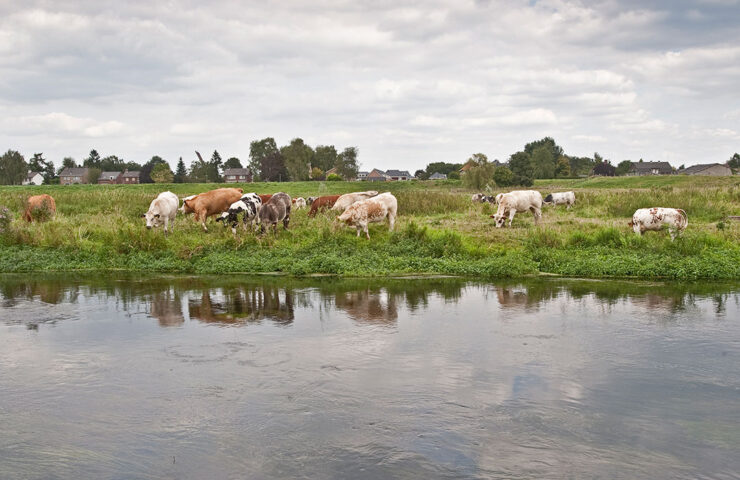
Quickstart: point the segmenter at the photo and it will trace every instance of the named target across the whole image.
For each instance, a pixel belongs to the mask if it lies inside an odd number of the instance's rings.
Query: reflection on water
[[[139,277],[3,275],[0,284],[0,478],[565,478],[734,478],[740,470],[740,298],[738,284],[555,280],[509,280],[486,283],[454,278],[412,279],[307,279],[238,277]]]

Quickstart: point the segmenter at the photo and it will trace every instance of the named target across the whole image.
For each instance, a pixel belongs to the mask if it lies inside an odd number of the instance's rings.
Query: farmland
[[[140,217],[156,194],[167,189],[181,197],[223,186],[211,184],[85,185],[68,186],[0,187],[0,206],[7,206],[15,216],[7,232],[0,234],[0,272],[99,270],[195,273],[281,273],[293,275],[326,274],[353,276],[377,276],[417,274],[463,275],[492,278],[542,274],[593,277],[626,277],[686,279],[740,279],[740,224],[727,216],[740,215],[740,179],[733,177],[703,177],[669,176],[539,180],[533,188],[546,192],[574,189],[577,199],[574,209],[544,207],[541,226],[534,226],[531,214],[517,214],[512,229],[495,229],[490,218],[496,206],[472,204],[469,196],[475,192],[463,188],[459,181],[370,183],[362,182],[307,182],[238,184],[245,192],[272,193],[283,190],[293,196],[329,195],[369,189],[392,192],[398,197],[399,215],[394,233],[383,224],[370,225],[371,240],[355,237],[355,230],[337,225],[329,212],[310,219],[305,209],[292,213],[290,230],[261,236],[239,231],[237,238],[219,224],[211,223],[207,234],[189,218],[178,217],[174,233],[165,239],[161,230],[147,231]],[[651,232],[640,238],[626,224],[637,207],[666,206],[685,209],[690,224],[683,236],[672,243],[665,232]],[[52,222],[28,224],[20,219],[27,196],[47,192],[55,198],[58,212]]]

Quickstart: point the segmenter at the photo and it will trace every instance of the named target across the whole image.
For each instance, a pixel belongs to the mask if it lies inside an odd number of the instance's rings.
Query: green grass
[[[400,204],[396,232],[389,232],[385,223],[370,226],[371,240],[355,237],[355,230],[336,224],[330,212],[310,219],[305,210],[293,212],[290,230],[262,236],[240,232],[237,238],[219,224],[209,223],[210,233],[203,233],[190,217],[178,216],[174,233],[165,238],[161,230],[147,231],[140,217],[156,194],[168,188],[181,197],[223,186],[210,184],[84,186],[0,187],[0,206],[7,205],[16,217],[9,232],[0,236],[0,272],[96,270],[208,273],[284,273],[293,275],[328,274],[355,276],[379,276],[403,274],[445,274],[484,277],[509,277],[542,273],[592,277],[626,277],[690,279],[740,279],[740,224],[725,217],[740,214],[740,179],[678,176],[539,181],[535,187],[545,193],[571,187],[576,190],[576,206],[572,209],[545,207],[542,226],[534,227],[531,215],[517,214],[513,228],[495,229],[489,216],[495,208],[470,203],[471,192],[462,188],[459,181],[371,183],[341,182],[264,183],[241,185],[245,192],[270,193],[283,190],[293,196],[333,194],[370,189],[394,192]],[[626,225],[635,209],[650,206],[669,206],[686,209],[690,224],[683,237],[671,242],[665,232],[649,232],[643,238],[632,233]],[[59,213],[51,222],[28,224],[19,219],[27,196],[46,192],[54,196]]]

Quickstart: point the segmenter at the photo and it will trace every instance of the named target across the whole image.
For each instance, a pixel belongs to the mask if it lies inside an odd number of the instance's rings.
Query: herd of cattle
[[[262,233],[271,226],[276,233],[278,223],[282,222],[285,229],[289,226],[291,210],[310,207],[308,215],[313,217],[321,210],[329,210],[340,212],[335,219],[356,228],[358,238],[362,230],[369,240],[368,224],[388,220],[389,230],[393,231],[398,208],[397,198],[389,192],[366,191],[345,194],[303,198],[292,198],[287,193],[281,192],[270,194],[243,193],[242,188],[221,188],[183,198],[181,205],[178,196],[169,191],[161,193],[152,201],[147,212],[141,216],[146,219],[146,229],[163,226],[165,235],[172,231],[177,213],[193,214],[196,221],[200,222],[204,231],[208,231],[206,222],[209,217],[217,216],[216,221],[230,227],[235,236],[241,218],[243,230],[259,228]],[[532,190],[522,190],[499,194],[494,197],[478,193],[472,196],[472,202],[497,204],[497,212],[491,216],[497,228],[504,227],[507,217],[510,228],[516,213],[532,212],[536,226],[541,219],[543,205],[565,205],[568,210],[575,204],[575,193],[571,191],[548,194],[543,200],[540,192]],[[654,207],[636,210],[629,225],[635,233],[642,234],[646,231],[667,228],[672,240],[688,226],[688,220],[684,209]],[[56,210],[55,200],[49,195],[44,194],[29,197],[24,215],[25,220],[32,222],[34,210],[44,207],[52,216]]]

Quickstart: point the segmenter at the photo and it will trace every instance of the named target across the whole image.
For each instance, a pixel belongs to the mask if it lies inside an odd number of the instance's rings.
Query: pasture
[[[174,233],[165,239],[161,229],[147,231],[140,216],[159,192],[169,190],[181,197],[224,186],[220,184],[83,185],[69,186],[0,187],[0,206],[7,206],[15,217],[7,232],[0,234],[0,272],[38,271],[117,270],[195,273],[239,273],[335,274],[353,276],[371,276],[417,274],[445,274],[490,277],[509,277],[543,273],[591,277],[626,277],[690,279],[740,279],[740,223],[726,218],[740,213],[740,179],[731,177],[698,177],[672,176],[541,180],[532,187],[544,193],[567,190],[576,191],[576,206],[568,212],[564,207],[543,207],[542,225],[535,228],[531,214],[516,214],[512,228],[495,229],[490,215],[495,212],[495,205],[471,203],[472,191],[463,188],[459,181],[370,183],[366,182],[309,182],[237,184],[246,192],[269,193],[284,191],[293,197],[338,194],[362,190],[390,191],[399,199],[396,232],[388,232],[386,224],[371,224],[369,240],[355,237],[355,230],[335,223],[336,212],[307,217],[307,209],[292,212],[290,230],[261,236],[239,230],[236,238],[218,223],[209,219],[209,233],[204,233],[191,217],[177,216]],[[689,225],[683,237],[671,242],[666,232],[650,232],[639,238],[627,225],[635,209],[654,206],[682,208],[688,213]],[[26,197],[47,192],[56,199],[57,215],[51,222],[29,224],[20,219]],[[515,189],[493,189],[488,194]]]

